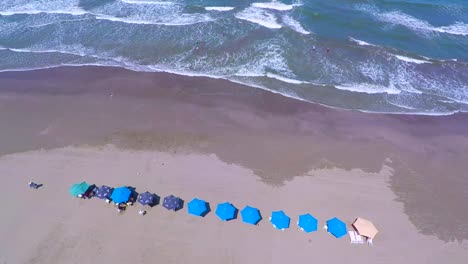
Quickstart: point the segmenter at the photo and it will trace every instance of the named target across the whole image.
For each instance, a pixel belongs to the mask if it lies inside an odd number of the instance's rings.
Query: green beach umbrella
[[[89,184],[85,182],[80,182],[82,183],[73,184],[71,188],[70,187],[69,192],[72,196],[76,196],[84,194],[89,188],[90,186]]]

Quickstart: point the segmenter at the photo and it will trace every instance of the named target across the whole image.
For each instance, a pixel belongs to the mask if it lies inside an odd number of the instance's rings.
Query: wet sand
[[[99,245],[100,258],[105,259],[122,246],[108,240],[116,236],[112,231],[118,226],[129,228],[118,236],[128,236],[135,245],[124,258],[142,259],[141,263],[160,261],[168,263],[192,263],[204,261],[234,263],[246,262],[244,251],[250,246],[261,244],[258,256],[251,259],[260,263],[275,263],[295,256],[297,260],[312,259],[319,252],[327,253],[337,247],[344,253],[319,258],[332,263],[355,257],[357,262],[366,257],[378,263],[402,262],[404,256],[416,263],[435,263],[443,259],[458,263],[467,256],[468,214],[465,203],[468,198],[468,178],[466,161],[468,157],[468,116],[464,114],[440,117],[369,114],[331,109],[220,80],[176,76],[169,74],[139,73],[114,68],[80,67],[0,74],[0,153],[0,172],[13,188],[1,194],[4,201],[12,195],[23,194],[24,198],[8,205],[13,213],[4,220],[24,227],[16,229],[1,227],[0,234],[17,239],[1,247],[8,263],[63,263],[63,258],[76,254],[81,255],[99,250],[84,242],[91,238]],[[257,230],[236,222],[220,224],[212,213],[199,223],[184,212],[168,215],[157,207],[146,217],[139,218],[135,211],[120,217],[100,202],[70,200],[66,191],[70,184],[83,179],[100,184],[130,184],[142,190],[153,190],[159,194],[177,192],[186,199],[199,196],[215,203],[229,199],[243,206],[251,201],[264,210],[264,217],[279,206],[292,216],[308,210],[322,220],[337,215],[350,223],[357,215],[374,220],[382,231],[373,248],[350,246],[347,239],[335,240],[321,230],[312,236],[295,232],[276,232],[265,219]],[[156,157],[179,165],[162,170],[150,166],[145,173],[136,174],[145,163],[140,163]],[[32,192],[24,187],[30,177],[45,184],[44,189]],[[28,230],[36,237],[25,243],[26,251],[12,250],[20,245]],[[43,210],[33,209],[32,201],[54,200]],[[40,248],[47,240],[64,240],[64,246]],[[144,249],[137,246],[140,236],[153,244]],[[37,215],[43,229],[34,232],[36,225],[32,217]],[[76,219],[91,219],[99,213],[97,222],[81,221]],[[113,223],[100,231],[100,224]],[[236,188],[226,188],[225,179]],[[94,232],[111,238],[94,237]],[[430,259],[427,255],[427,249],[434,253]],[[185,249],[181,256],[177,247]],[[69,231],[71,226],[80,232]],[[149,229],[155,237],[145,233]],[[216,251],[216,258],[208,258]],[[141,154],[142,161],[135,160]],[[123,173],[128,166],[128,174]]]

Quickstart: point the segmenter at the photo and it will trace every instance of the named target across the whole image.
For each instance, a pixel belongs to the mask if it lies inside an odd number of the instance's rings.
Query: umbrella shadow
[[[239,210],[236,208],[235,207],[234,215],[232,219],[229,220],[234,220],[238,218],[238,216]]]
[[[209,202],[205,202],[207,210],[199,216],[204,217],[207,215],[207,214],[211,212],[210,202],[209,204]]]
[[[255,222],[254,225],[258,225],[263,219],[263,217],[259,211],[259,217],[258,221]]]
[[[185,202],[182,198],[179,197],[179,201],[180,201],[179,205],[181,205],[179,207],[175,209],[176,212],[184,208]]]
[[[152,203],[150,204],[148,204],[148,206],[153,207],[159,204],[160,204],[161,197],[154,193],[152,193],[154,197],[154,199]]]
[[[91,184],[93,185],[90,185],[83,195],[84,198],[86,198],[90,199],[95,196],[95,193],[97,189],[97,186],[95,184]]]
[[[134,203],[137,201],[139,194],[136,190],[136,188],[132,186],[126,186],[127,188],[131,190],[131,194],[129,200],[130,201]]]

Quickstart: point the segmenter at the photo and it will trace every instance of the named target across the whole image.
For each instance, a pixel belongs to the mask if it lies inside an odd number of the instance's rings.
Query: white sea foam
[[[161,21],[145,20],[140,18],[124,17],[118,17],[107,15],[100,14],[96,14],[96,19],[103,20],[126,23],[129,24],[135,24],[156,25],[177,26],[186,25],[190,25],[199,23],[203,23],[215,20],[207,16],[198,16],[186,15],[182,14],[177,17],[173,17],[172,19],[167,18],[166,21]]]
[[[392,102],[388,100],[385,101],[392,105],[397,106],[397,107],[406,109],[411,110],[416,110],[417,108],[402,104],[403,103]]]
[[[266,75],[267,77],[271,78],[284,82],[294,84],[301,84],[308,83],[303,81],[302,81],[285,77],[283,76],[271,73],[268,72]]]
[[[161,25],[174,26],[189,25],[213,21],[214,19],[207,14],[194,13],[192,14],[185,13],[182,5],[175,3],[161,5],[153,4],[149,5],[135,4],[127,5],[121,2],[111,2],[92,9],[93,15],[95,15],[97,19],[130,24],[155,25]]]
[[[468,35],[468,24],[461,22],[456,22],[455,24],[446,26],[436,27],[432,25],[428,22],[417,18],[407,14],[400,11],[390,11],[392,12],[376,13],[372,13],[380,20],[391,24],[404,26],[406,27],[422,33],[428,33],[435,32],[456,35],[460,35],[464,36]]]
[[[26,49],[8,48],[8,50],[16,52],[25,53],[64,53],[66,52],[62,52],[55,50],[40,50]]]
[[[274,14],[268,12],[262,9],[251,7],[249,7],[244,10],[236,14],[235,15],[236,18],[244,20],[258,24],[268,28],[274,29],[278,29],[282,27],[277,21],[277,20]]]
[[[221,12],[226,11],[230,11],[234,9],[235,9],[235,7],[221,6],[214,6],[210,7],[205,7],[205,10],[210,11],[219,11]]]
[[[286,11],[291,10],[296,6],[302,5],[300,4],[293,4],[289,5],[281,3],[282,2],[273,1],[271,2],[260,2],[252,3],[251,7],[252,6],[257,8],[270,9],[281,11]]]
[[[4,0],[0,2],[0,15],[5,16],[10,16],[20,14],[27,14],[31,15],[43,13],[54,14],[59,14],[82,15],[87,12],[79,7],[79,0],[33,0],[35,1],[27,0]]]
[[[31,15],[44,13],[49,14],[64,14],[75,15],[75,16],[87,14],[88,12],[79,8],[74,8],[76,9],[64,10],[25,10],[5,11],[0,11],[0,15],[5,16],[9,16],[26,14]]]
[[[360,40],[350,37],[349,38],[350,40],[358,44],[358,45],[365,46],[374,46],[376,45]]]
[[[396,58],[402,61],[408,62],[411,63],[421,64],[426,63],[432,63],[429,61],[416,59],[404,56],[398,55],[394,55]]]
[[[149,5],[153,4],[154,5],[171,5],[175,3],[171,2],[159,1],[154,1],[140,0],[142,1],[136,0],[119,0],[122,2],[129,4],[136,4]]]
[[[466,24],[462,22],[457,22],[454,24],[449,26],[445,26],[434,28],[433,30],[438,32],[452,34],[456,35],[460,35],[467,36],[468,34],[468,24]]]
[[[395,87],[392,82],[388,87],[373,84],[365,83],[353,83],[351,84],[343,84],[334,86],[338,89],[355,92],[371,94],[387,93],[388,94],[399,94],[401,91]]]
[[[39,54],[44,53],[55,53],[84,57],[89,57],[97,59],[106,60],[112,60],[117,61],[113,58],[95,55],[96,52],[93,50],[85,48],[84,47],[80,45],[75,45],[77,46],[68,46],[63,49],[51,49],[29,48],[20,48],[22,49],[14,48],[6,48],[6,49],[14,52],[23,53],[35,53]]]
[[[116,17],[107,15],[98,15],[97,14],[96,19],[102,20],[106,20],[110,21],[119,22],[130,24],[151,24],[156,25],[161,24],[154,21],[140,20],[133,19],[120,17]]]
[[[292,29],[299,33],[307,35],[308,34],[310,34],[310,32],[304,29],[300,23],[292,18],[291,16],[286,15],[282,17],[282,19],[283,23],[290,27]]]

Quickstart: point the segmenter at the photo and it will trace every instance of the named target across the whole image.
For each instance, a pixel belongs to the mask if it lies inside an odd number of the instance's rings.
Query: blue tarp
[[[302,214],[304,215],[300,215],[298,221],[298,225],[303,231],[308,233],[310,232],[317,231],[318,222],[316,218],[309,214]]]
[[[182,208],[182,201],[180,198],[173,195],[171,195],[166,197],[165,197],[163,201],[163,207],[167,208],[165,209],[176,211]]]
[[[129,199],[132,193],[132,192],[128,187],[122,186],[123,187],[116,188],[112,193],[111,197],[110,197],[113,202],[117,204],[121,203],[125,203],[128,202]]]
[[[236,216],[237,208],[234,207],[231,203],[227,202],[219,204],[218,205],[215,213],[221,220],[225,221],[228,221],[234,219]]]
[[[347,234],[347,231],[346,224],[338,218],[334,217],[334,218],[327,220],[326,225],[327,223],[327,231],[337,238],[339,238]]]
[[[143,205],[147,205],[152,206],[155,204],[156,200],[156,195],[147,191],[148,192],[141,193],[138,198],[138,202]]]
[[[188,213],[197,216],[204,216],[208,211],[208,206],[206,202],[206,201],[196,198],[193,199],[193,200],[188,203]]]
[[[281,210],[282,211],[276,211],[272,212],[270,219],[270,221],[274,227],[280,230],[285,230],[283,229],[289,228],[290,222],[290,217],[288,216]]]
[[[254,225],[256,225],[262,218],[258,209],[253,207],[247,206],[241,211],[241,214],[243,222]]]
[[[101,199],[109,199],[111,196],[112,192],[112,188],[108,186],[102,185],[104,186],[99,187],[95,192],[95,196]]]

